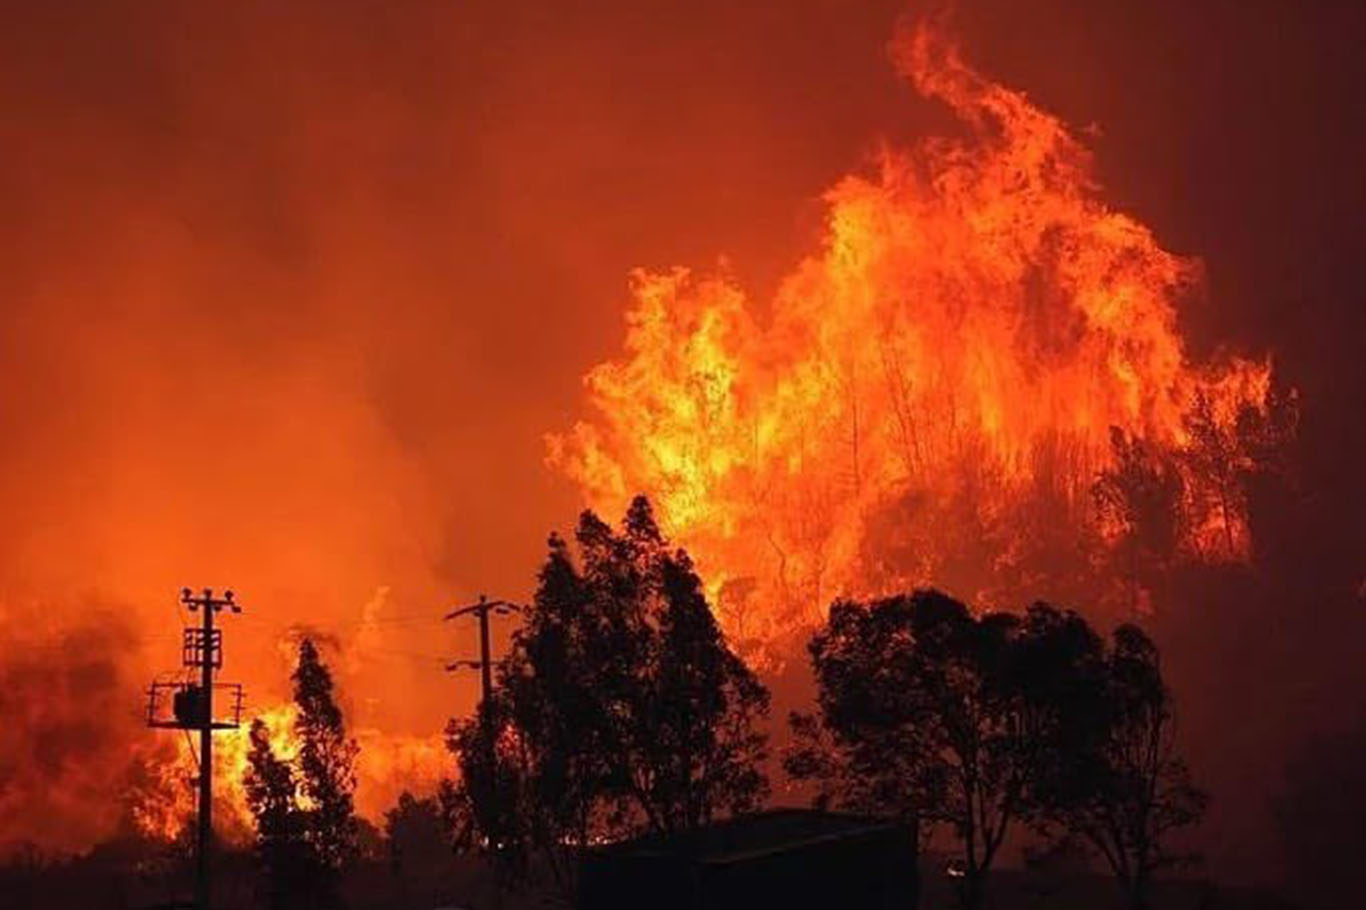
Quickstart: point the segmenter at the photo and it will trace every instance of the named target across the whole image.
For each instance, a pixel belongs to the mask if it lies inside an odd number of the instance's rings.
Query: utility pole
[[[447,665],[446,670],[451,672],[464,668],[477,668],[481,670],[481,704],[485,709],[479,711],[482,739],[487,758],[494,805],[498,805],[499,795],[497,791],[496,752],[490,707],[493,689],[489,620],[490,613],[501,615],[525,612],[524,606],[505,600],[489,601],[484,594],[480,594],[478,602],[452,611],[445,616],[446,621],[472,614],[478,616],[480,636],[480,660],[457,660]],[[495,892],[496,906],[502,907],[501,892]]]
[[[211,898],[209,857],[212,837],[212,789],[213,675],[215,666],[222,663],[221,631],[215,634],[214,615],[226,607],[239,614],[242,610],[235,604],[232,590],[225,591],[222,598],[215,598],[212,589],[206,588],[201,595],[195,596],[188,587],[182,590],[182,603],[191,611],[200,610],[202,614],[202,645],[199,649],[201,677],[202,721],[199,728],[200,740],[199,788],[197,838],[196,902],[200,910],[210,910]]]
[[[481,594],[477,603],[453,610],[443,618],[449,620],[472,614],[478,616],[480,635],[480,660],[457,660],[446,666],[448,673],[463,668],[479,668],[481,672],[481,698],[484,703],[490,703],[493,688],[489,622],[489,614],[505,615],[524,612],[525,608],[518,604],[504,600],[489,601],[485,595]],[[484,723],[488,722],[487,712],[484,712]]]
[[[525,612],[525,607],[503,599],[491,601],[481,593],[477,603],[452,610],[443,619],[450,620],[472,614],[478,616],[480,640],[480,660],[456,660],[445,666],[448,673],[464,668],[477,668],[481,670],[481,704],[490,708],[493,690],[489,619],[490,612],[500,615]],[[492,717],[490,710],[481,710],[479,714],[482,728],[482,739],[486,750],[494,804],[498,803],[496,764],[496,751],[493,734]],[[495,890],[495,907],[502,907],[501,890]]]
[[[240,684],[226,684],[235,698],[230,719],[216,720],[213,707],[214,673],[223,663],[222,633],[214,625],[214,616],[225,608],[234,613],[241,613],[231,590],[226,590],[221,597],[215,597],[212,588],[206,588],[197,596],[188,586],[181,591],[181,603],[191,611],[201,611],[201,625],[184,629],[182,652],[182,666],[199,671],[198,683],[153,683],[149,691],[148,726],[199,730],[199,739],[195,903],[199,910],[211,910],[210,856],[212,847],[212,732],[219,729],[235,729],[239,727],[242,704],[242,688]],[[160,693],[169,689],[173,692],[171,719],[159,717]]]

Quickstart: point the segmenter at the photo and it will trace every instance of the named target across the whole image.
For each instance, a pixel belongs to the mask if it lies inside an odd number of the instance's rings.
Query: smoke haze
[[[140,728],[141,688],[178,658],[180,585],[234,587],[248,612],[226,620],[226,678],[242,680],[257,707],[288,692],[280,644],[299,625],[336,634],[340,691],[354,721],[397,737],[428,737],[473,705],[475,679],[442,674],[442,657],[467,655],[470,630],[440,625],[441,611],[479,592],[526,596],[548,530],[569,524],[581,503],[573,486],[544,467],[543,433],[569,425],[584,407],[580,376],[619,350],[631,268],[716,265],[761,300],[821,231],[820,194],[879,146],[955,128],[950,116],[899,81],[885,51],[903,2],[669,3],[328,2],[203,4],[4,3],[0,49],[0,534],[0,838],[78,849],[117,828],[123,808],[98,799],[129,781],[119,743],[166,748]],[[1366,261],[1365,121],[1357,115],[1363,14],[1349,5],[963,0],[956,21],[962,47],[988,73],[1079,128],[1088,125],[1106,199],[1148,224],[1167,249],[1204,260],[1207,298],[1182,313],[1183,332],[1197,350],[1267,351],[1304,401],[1295,495],[1263,506],[1268,552],[1255,571],[1183,582],[1184,603],[1158,625],[1196,771],[1217,799],[1204,837],[1212,874],[1235,879],[1283,876],[1285,861],[1272,800],[1294,800],[1315,753],[1291,744],[1364,715],[1362,674],[1351,652],[1363,629],[1361,261]],[[1322,799],[1313,793],[1279,818],[1311,818]]]

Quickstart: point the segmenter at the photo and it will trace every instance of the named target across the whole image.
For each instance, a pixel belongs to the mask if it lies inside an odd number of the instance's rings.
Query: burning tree
[[[1099,601],[1112,578],[1103,570],[1076,584],[1077,566],[1106,567],[1111,560],[1088,558],[1096,547],[1118,548],[1134,603],[1147,554],[1169,550],[1182,558],[1241,561],[1251,552],[1241,474],[1248,463],[1236,437],[1241,415],[1265,412],[1272,383],[1269,362],[1227,356],[1197,362],[1179,331],[1179,309],[1200,288],[1200,264],[1167,251],[1145,225],[1108,205],[1098,192],[1090,152],[1065,123],[972,69],[932,20],[897,37],[896,64],[921,93],[942,103],[966,125],[965,139],[931,138],[908,150],[885,150],[870,173],[848,176],[829,190],[825,240],[780,283],[772,301],[754,302],[731,279],[676,270],[637,273],[623,353],[586,376],[594,416],[549,439],[550,460],[577,482],[595,507],[617,509],[638,489],[654,496],[662,523],[697,559],[733,633],[742,631],[757,653],[778,653],[823,618],[820,608],[839,597],[867,598],[934,583],[1006,600],[1061,592]],[[1175,493],[1171,464],[1181,471],[1179,520],[1166,529],[1147,520],[1151,506]],[[1089,494],[1099,478],[1108,515],[1097,515]],[[1140,483],[1132,499],[1111,481]]]
[[[248,767],[244,780],[249,805],[256,824],[258,853],[266,878],[267,896],[271,907],[332,907],[340,905],[339,877],[356,855],[358,828],[354,807],[356,743],[346,735],[343,716],[334,699],[332,677],[311,640],[305,637],[300,644],[294,684],[296,754],[284,758],[276,754],[266,724],[258,718],[251,727]]]
[[[722,814],[743,812],[760,805],[768,789],[761,769],[767,739],[756,727],[768,709],[768,694],[755,676],[726,645],[686,551],[672,548],[659,529],[644,497],[634,500],[618,532],[589,511],[582,515],[576,532],[577,558],[564,540],[552,535],[532,609],[498,670],[498,692],[473,720],[452,724],[449,741],[461,764],[461,783],[450,795],[486,846],[510,856],[534,852],[547,858],[562,887],[573,877],[567,852],[592,842],[644,829],[665,834],[695,828]]]
[[[1103,529],[1111,535],[1116,545],[1114,551],[1121,575],[1127,579],[1130,614],[1146,612],[1143,604],[1146,587],[1174,557],[1183,536],[1182,505],[1184,486],[1181,475],[1172,460],[1164,457],[1141,439],[1130,436],[1117,426],[1111,430],[1112,465],[1100,472],[1091,489]]]

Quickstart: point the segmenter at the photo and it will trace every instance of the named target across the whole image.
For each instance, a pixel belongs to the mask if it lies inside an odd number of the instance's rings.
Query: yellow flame
[[[1111,462],[1110,427],[1119,427],[1168,453],[1188,444],[1187,421],[1197,395],[1207,396],[1219,421],[1230,427],[1240,407],[1265,407],[1270,365],[1231,357],[1193,364],[1177,329],[1177,307],[1201,280],[1198,263],[1164,250],[1147,227],[1099,199],[1088,151],[1059,120],[970,69],[933,26],[902,34],[895,46],[897,65],[923,93],[945,102],[972,131],[969,140],[930,139],[908,151],[885,150],[873,174],[847,176],[829,191],[825,242],[781,283],[762,323],[751,300],[729,279],[676,270],[636,273],[623,357],[594,367],[585,380],[597,416],[548,439],[549,461],[578,482],[591,506],[615,514],[639,490],[653,497],[666,528],[697,558],[731,633],[769,643],[818,618],[830,598],[931,581],[953,573],[963,533],[1006,527],[1021,536],[1020,503],[1046,490],[1056,501],[1057,519],[1083,535],[1096,532],[1088,492],[1097,473]],[[1248,544],[1241,516],[1195,516],[1189,551],[1214,553],[1204,539],[1223,534],[1240,543],[1220,558],[1239,558]],[[972,576],[972,583],[991,590],[1013,543]],[[906,545],[892,556],[871,529],[889,521]]]

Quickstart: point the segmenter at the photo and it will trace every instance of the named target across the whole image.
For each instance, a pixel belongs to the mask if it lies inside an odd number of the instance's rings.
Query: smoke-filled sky
[[[619,349],[630,269],[719,263],[760,300],[819,235],[822,192],[842,174],[864,167],[877,146],[956,127],[897,77],[885,50],[904,0],[757,2],[411,2],[407,0],[8,3],[0,30],[0,502],[0,712],[27,711],[50,690],[79,700],[82,674],[52,674],[73,647],[109,648],[129,709],[100,693],[99,710],[133,724],[144,675],[173,666],[179,632],[173,594],[182,584],[235,586],[249,612],[228,621],[228,674],[261,692],[280,690],[279,636],[293,624],[353,635],[370,603],[373,663],[352,675],[373,685],[353,710],[398,732],[428,733],[471,704],[474,680],[443,676],[438,657],[472,645],[471,636],[420,619],[479,592],[527,595],[547,530],[571,523],[579,493],[544,466],[544,433],[565,428],[583,409],[582,375]],[[1253,767],[1205,759],[1211,789],[1235,802],[1264,798],[1300,733],[1362,714],[1361,682],[1330,643],[1366,606],[1343,587],[1362,579],[1362,363],[1366,121],[1360,110],[1362,12],[1340,3],[962,0],[956,26],[966,57],[1088,134],[1108,200],[1148,224],[1167,248],[1204,259],[1208,291],[1182,324],[1194,348],[1273,353],[1278,373],[1303,392],[1301,480],[1324,584],[1274,615],[1194,604],[1166,627],[1178,690],[1199,723],[1258,755]],[[0,791],[28,764],[104,748],[86,724],[43,719],[43,748],[0,736]],[[1233,874],[1276,854],[1268,811],[1217,828],[1216,869]],[[1233,666],[1253,680],[1258,701],[1226,681]],[[91,616],[110,636],[90,643]]]

